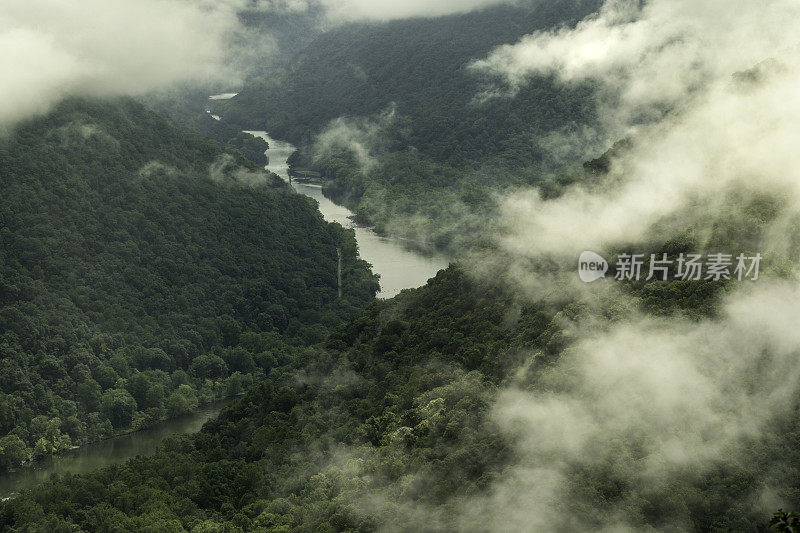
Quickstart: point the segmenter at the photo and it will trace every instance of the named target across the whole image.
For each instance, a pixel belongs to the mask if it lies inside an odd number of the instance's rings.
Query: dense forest
[[[154,19],[133,20],[125,2],[96,2],[98,36],[72,0],[55,23],[19,2],[0,10],[0,41],[24,51],[11,64],[27,94],[0,101],[0,473],[44,474],[0,501],[0,533],[67,532],[569,532],[800,531],[800,170],[795,155],[800,117],[800,7],[778,0],[757,6],[666,0],[475,0],[437,3],[312,0],[153,1]],[[225,407],[195,434],[171,434],[155,450],[87,473],[61,473],[46,460],[73,448],[153,427],[224,399]],[[374,264],[416,269],[414,247],[448,252],[452,262],[425,283],[379,299],[380,277],[360,255],[356,237],[386,246]],[[242,130],[262,130],[299,148],[289,158],[290,173],[314,182],[297,187],[265,169],[267,143]],[[381,235],[326,222],[315,201],[295,192],[315,186]],[[475,66],[505,44],[509,64],[492,71]],[[132,27],[130,46],[96,46]],[[209,93],[237,92],[232,99],[210,100]],[[136,88],[119,81],[131,67]],[[42,93],[24,85],[41,78]]]
[[[487,212],[492,192],[525,185],[545,185],[552,175],[574,170],[590,153],[596,156],[609,148],[598,138],[583,138],[587,129],[599,127],[595,110],[594,89],[590,83],[563,85],[548,76],[533,77],[515,92],[496,97],[482,97],[504,83],[468,67],[500,44],[512,43],[527,33],[572,25],[600,6],[594,0],[561,0],[557,2],[535,2],[431,19],[408,19],[379,24],[351,24],[331,30],[315,40],[266,82],[253,83],[232,100],[214,105],[225,120],[248,129],[268,130],[273,137],[290,141],[303,148],[294,159],[295,167],[312,167],[325,177],[327,194],[351,207],[363,222],[375,225],[378,229],[446,246],[459,236],[474,231],[474,218]],[[561,153],[566,147],[575,153]]]
[[[418,289],[404,291],[392,300],[373,302],[363,314],[340,326],[318,345],[276,350],[271,333],[253,333],[241,339],[243,349],[271,362],[268,373],[249,392],[196,435],[169,438],[156,454],[81,476],[68,475],[26,492],[0,507],[0,524],[14,532],[30,528],[57,531],[146,531],[155,523],[167,531],[261,531],[484,530],[483,516],[469,522],[469,510],[515,469],[520,459],[514,436],[498,425],[495,411],[499,396],[511,389],[545,391],[554,386],[553,376],[568,371],[571,351],[580,338],[576,329],[584,321],[600,315],[613,325],[641,314],[710,324],[719,319],[719,301],[731,284],[708,281],[623,282],[622,293],[594,305],[575,297],[533,300],[513,288],[513,278],[501,268],[495,276],[475,278],[459,267],[452,266]],[[748,505],[767,478],[784,499],[796,505],[800,479],[790,465],[798,463],[797,418],[788,413],[773,420],[765,433],[748,444],[734,466],[722,460],[709,471],[677,473],[668,486],[643,492],[632,483],[625,470],[643,460],[640,440],[609,443],[610,455],[602,460],[578,457],[566,468],[568,493],[558,521],[567,530],[596,530],[620,512],[632,527],[671,530],[681,516],[680,530],[765,530],[770,515],[751,511]],[[747,247],[780,212],[779,204],[765,197],[748,198],[731,194],[729,205],[736,213],[737,244]],[[725,228],[700,238],[697,225],[682,237],[661,243],[654,250],[669,254],[713,249],[730,238]],[[779,265],[766,265],[765,272],[781,276]]]
[[[470,63],[485,56],[496,46],[513,42],[528,33],[576,23],[599,6],[597,1],[560,0],[556,2],[535,2],[532,6],[502,7],[471,13],[431,19],[408,19],[379,24],[352,24],[332,29],[316,39],[266,82],[246,87],[237,97],[218,106],[227,121],[257,129],[267,129],[273,136],[298,144],[308,143],[331,121],[340,117],[375,116],[395,104],[398,116],[407,121],[405,143],[438,161],[458,166],[485,160],[490,156],[503,155],[503,159],[529,162],[545,154],[530,154],[535,136],[577,123],[586,124],[593,117],[593,104],[587,100],[591,87],[564,88],[548,78],[534,79],[514,98],[492,100],[480,105],[474,101],[489,80],[469,70]]]
[[[250,161],[262,166],[268,163],[265,152],[269,146],[264,140],[245,133],[238,127],[225,121],[217,120],[207,111],[210,105],[208,90],[189,91],[189,94],[177,92],[154,95],[142,100],[142,104],[153,111],[168,117],[174,121],[208,138],[237,151]]]
[[[108,101],[67,100],[51,113],[20,125],[10,137],[0,139],[0,166],[3,194],[0,200],[0,415],[0,468],[17,467],[30,460],[186,413],[217,398],[236,396],[269,371],[282,351],[320,341],[338,324],[372,300],[379,285],[366,264],[358,258],[353,232],[325,223],[313,202],[293,193],[279,178],[259,170],[241,154],[179,127],[129,100]],[[343,299],[337,298],[337,248],[343,252]],[[270,355],[252,347],[254,331],[275,350]]]

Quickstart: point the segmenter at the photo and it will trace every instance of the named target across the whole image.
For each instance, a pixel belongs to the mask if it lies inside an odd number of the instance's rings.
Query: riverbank
[[[138,455],[145,455],[153,453],[164,439],[172,435],[198,432],[208,420],[216,417],[222,409],[233,402],[236,398],[228,398],[211,403],[199,408],[192,413],[158,423],[149,428],[133,431],[65,451],[58,455],[46,457],[32,463],[26,467],[0,474],[0,500],[5,500],[14,496],[21,491],[29,489],[50,479],[53,475],[76,474],[84,473],[113,464],[119,463]]]
[[[439,251],[431,249],[423,252],[416,250],[413,244],[392,236],[384,236],[377,233],[373,228],[354,223],[355,214],[346,207],[336,203],[325,195],[321,186],[290,180],[290,170],[288,159],[295,150],[294,146],[289,143],[271,138],[266,131],[247,131],[247,132],[268,142],[269,148],[266,153],[269,163],[265,168],[291,184],[295,191],[316,200],[323,217],[330,222],[336,222],[354,231],[359,247],[359,255],[373,266],[373,272],[380,275],[381,291],[376,295],[380,298],[390,298],[398,294],[401,290],[422,286],[440,270],[448,267],[450,259]]]

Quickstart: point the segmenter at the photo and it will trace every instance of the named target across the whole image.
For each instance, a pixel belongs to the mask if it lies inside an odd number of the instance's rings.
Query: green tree
[[[101,413],[110,421],[114,428],[119,428],[126,427],[130,424],[137,409],[136,401],[127,390],[121,389],[110,389],[103,394],[100,409]]]
[[[77,398],[87,412],[91,412],[95,411],[99,408],[102,395],[102,390],[100,385],[92,379],[89,379],[77,385]]]
[[[204,354],[194,359],[190,366],[191,372],[198,377],[203,378],[215,379],[227,376],[228,369],[227,365],[223,359],[218,356],[211,354]]]
[[[0,439],[0,468],[17,468],[30,458],[30,451],[27,447],[24,441],[15,435],[8,435]]]
[[[195,391],[189,386],[184,384],[179,386],[169,397],[166,402],[166,407],[170,416],[180,416],[194,411],[198,405],[198,400]]]

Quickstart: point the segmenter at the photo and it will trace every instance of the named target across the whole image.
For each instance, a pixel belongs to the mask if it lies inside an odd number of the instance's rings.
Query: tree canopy
[[[128,100],[106,101],[67,100],[51,113],[22,124],[10,137],[0,139],[0,222],[0,433],[4,434],[0,462],[5,467],[17,466],[28,459],[109,436],[115,432],[139,428],[241,390],[270,371],[274,356],[266,347],[306,345],[324,339],[326,332],[372,300],[378,285],[367,264],[357,258],[357,246],[352,232],[325,222],[313,202],[292,192],[278,177],[260,171],[242,155],[177,126]],[[344,299],[337,298],[337,247],[344,253]],[[268,336],[268,344],[247,344],[254,332]]]

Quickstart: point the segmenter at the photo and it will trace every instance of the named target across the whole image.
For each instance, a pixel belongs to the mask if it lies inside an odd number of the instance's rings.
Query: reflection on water
[[[441,269],[447,268],[449,261],[442,254],[423,255],[404,246],[399,240],[380,236],[370,229],[354,225],[350,218],[354,214],[346,208],[334,203],[323,195],[321,186],[300,183],[293,180],[292,184],[295,190],[316,200],[319,204],[319,208],[326,220],[337,222],[348,228],[354,228],[361,257],[373,265],[373,271],[381,276],[381,291],[377,296],[381,298],[391,298],[404,289],[422,286]],[[252,135],[262,138],[270,144],[267,153],[269,164],[266,168],[288,181],[289,177],[287,158],[296,150],[291,144],[273,139],[265,132],[251,130]]]
[[[165,437],[180,433],[193,433],[199,431],[204,423],[216,416],[223,407],[231,401],[229,400],[208,405],[189,415],[161,423],[153,428],[88,445],[70,451],[60,456],[46,458],[27,468],[14,472],[0,474],[0,499],[11,497],[17,492],[32,488],[48,479],[55,474],[71,473],[76,474],[84,473],[113,464],[119,463],[138,455],[152,454]]]

